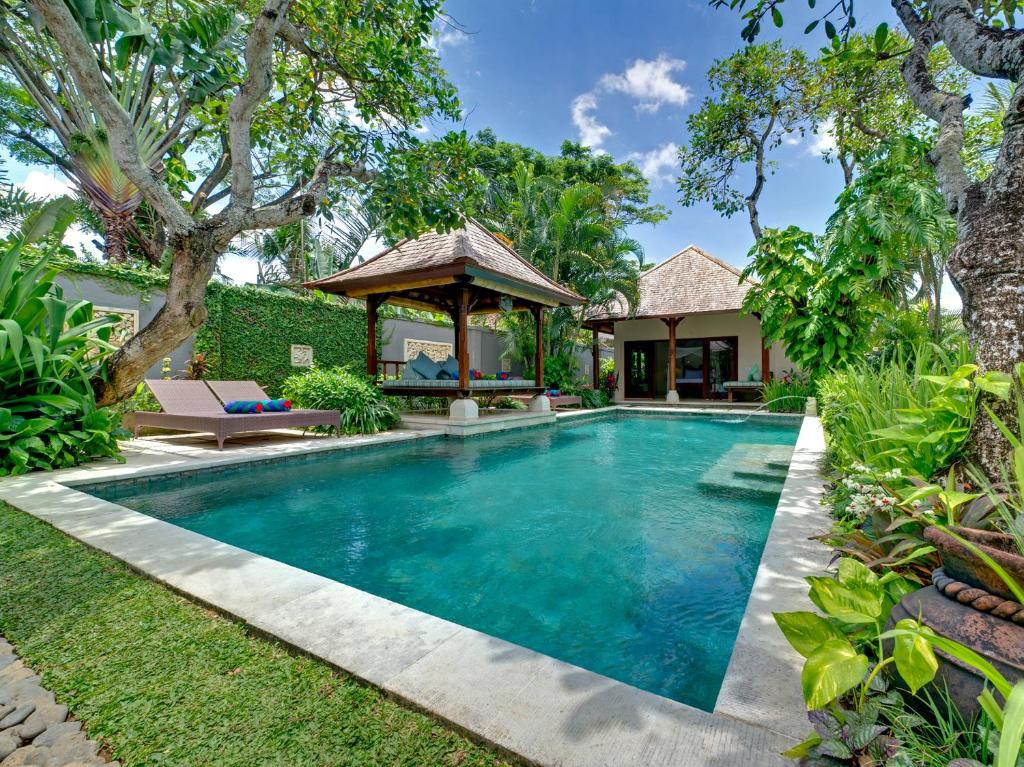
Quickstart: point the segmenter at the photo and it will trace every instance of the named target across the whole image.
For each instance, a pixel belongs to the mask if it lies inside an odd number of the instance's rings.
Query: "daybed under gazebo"
[[[478,413],[472,395],[543,393],[543,311],[548,308],[583,304],[585,299],[547,277],[472,218],[463,228],[443,234],[428,232],[415,239],[403,241],[372,258],[333,275],[305,284],[308,288],[365,300],[368,320],[367,373],[376,379],[378,366],[376,346],[377,316],[380,305],[385,303],[447,313],[455,325],[454,355],[458,363],[458,380],[418,380],[407,378],[379,382],[386,393],[409,396],[438,396],[453,399],[452,416],[473,417]],[[488,314],[506,311],[530,311],[536,322],[535,380],[471,380],[468,342],[468,316],[475,314]],[[535,403],[541,409],[547,409],[547,399]]]

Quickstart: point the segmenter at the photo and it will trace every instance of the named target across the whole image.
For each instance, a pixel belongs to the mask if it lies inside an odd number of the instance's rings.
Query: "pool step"
[[[788,470],[792,449],[788,446],[742,443],[733,446],[702,476],[697,485],[702,492],[721,497],[775,501],[781,492]]]

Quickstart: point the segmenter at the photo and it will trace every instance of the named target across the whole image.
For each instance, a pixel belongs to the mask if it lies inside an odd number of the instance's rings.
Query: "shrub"
[[[580,393],[582,400],[582,407],[590,409],[607,407],[610,403],[610,399],[607,393],[602,390],[586,389],[582,389]]]
[[[574,357],[570,354],[560,354],[547,358],[544,362],[544,385],[550,389],[556,389],[565,394],[576,394],[581,387],[578,377],[578,366]]]
[[[923,444],[919,450],[905,440],[894,436],[879,436],[877,432],[890,429],[897,423],[899,413],[913,410],[930,419],[944,398],[937,398],[942,386],[928,376],[951,376],[973,358],[966,343],[947,351],[933,344],[920,344],[910,356],[899,352],[877,363],[864,361],[832,373],[819,380],[817,388],[820,412],[834,466],[842,471],[856,465],[867,465],[882,471],[895,468],[908,469],[921,477],[928,478],[946,469],[962,448],[974,415],[974,397],[972,393],[967,407],[945,424],[948,437]]]
[[[789,412],[801,413],[805,410],[807,398],[815,395],[815,387],[811,379],[806,375],[791,371],[781,378],[771,380],[764,385],[763,398],[769,411],[774,413]]]
[[[284,396],[291,399],[297,407],[318,409],[337,410],[341,412],[341,433],[346,434],[371,434],[387,430],[398,422],[399,416],[380,390],[371,381],[344,368],[313,368],[306,372],[286,378],[281,388]]]
[[[61,209],[67,200],[55,200],[28,220],[20,234],[10,237],[0,248],[0,404],[0,476],[68,467],[96,457],[118,457],[117,436],[128,435],[120,429],[118,415],[97,407],[89,381],[112,348],[107,342],[114,320],[109,317],[94,318],[92,304],[84,301],[69,303],[53,280],[58,271],[50,266],[46,249],[35,264],[22,268],[20,263],[26,245],[58,229],[57,222],[70,220]]]

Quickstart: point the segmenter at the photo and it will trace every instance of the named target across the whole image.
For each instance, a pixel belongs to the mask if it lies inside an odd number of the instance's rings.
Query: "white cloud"
[[[429,45],[436,51],[440,52],[444,49],[456,48],[467,44],[470,40],[470,35],[456,27],[447,24],[436,27],[430,39]]]
[[[808,147],[808,153],[816,155],[823,155],[828,154],[836,150],[837,144],[834,134],[834,122],[830,119],[825,121],[812,133],[810,143]]]
[[[571,107],[572,120],[579,133],[580,142],[595,149],[599,148],[604,141],[612,132],[607,126],[599,122],[592,113],[598,107],[597,96],[592,92],[579,95],[573,101]]]
[[[598,149],[612,131],[595,116],[601,95],[607,93],[619,93],[627,95],[634,101],[637,111],[651,113],[658,111],[664,105],[684,106],[692,96],[691,88],[673,80],[673,74],[685,70],[686,62],[661,53],[655,59],[637,59],[630,63],[622,73],[603,73],[593,89],[576,97],[571,104],[572,121],[579,133],[580,142],[593,148]]]
[[[624,93],[637,101],[637,109],[646,112],[655,112],[666,103],[682,107],[689,101],[692,95],[690,88],[675,81],[672,77],[674,72],[680,72],[686,68],[685,61],[662,54],[652,60],[636,59],[620,74],[604,74],[598,84],[604,91]]]
[[[626,159],[636,164],[647,179],[655,185],[671,181],[673,177],[672,171],[678,167],[678,159],[679,145],[672,142],[669,142],[646,153],[635,152],[628,154]]]

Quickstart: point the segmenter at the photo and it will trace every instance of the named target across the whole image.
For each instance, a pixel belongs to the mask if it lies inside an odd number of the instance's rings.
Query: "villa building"
[[[757,384],[793,368],[780,345],[764,346],[759,317],[741,314],[740,309],[751,283],[741,280],[739,271],[692,244],[669,259],[642,274],[639,283],[640,301],[631,311],[624,299],[591,312],[585,325],[594,331],[595,349],[599,333],[614,335],[615,369],[620,372],[615,400],[644,400],[719,399],[728,397],[730,389],[757,388]]]

